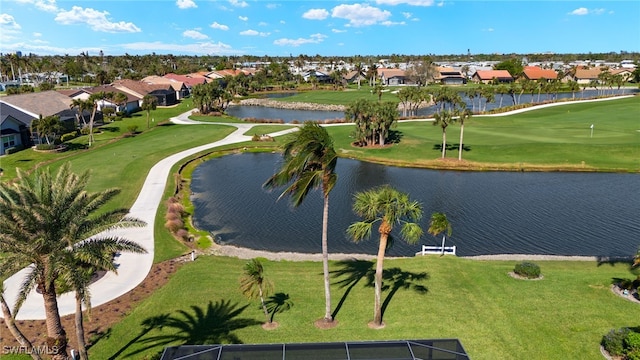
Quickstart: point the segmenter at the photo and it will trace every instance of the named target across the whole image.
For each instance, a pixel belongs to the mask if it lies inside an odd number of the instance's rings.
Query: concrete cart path
[[[109,272],[103,277],[90,285],[91,303],[95,307],[114,299],[130,291],[142,282],[148,274],[152,266],[154,257],[154,223],[156,214],[166,187],[171,168],[182,159],[202,151],[224,145],[243,142],[251,140],[251,136],[243,135],[252,127],[260,124],[236,123],[214,123],[193,121],[188,118],[192,110],[169,120],[177,124],[190,124],[204,126],[214,124],[232,126],[238,129],[223,139],[215,142],[193,148],[174,154],[162,160],[151,168],[136,200],[132,206],[129,215],[147,222],[145,227],[119,229],[110,231],[108,235],[116,235],[136,242],[146,249],[148,253],[142,254],[123,253],[117,256],[116,261],[118,269],[118,273]],[[45,319],[44,302],[42,296],[34,290],[29,295],[16,316],[17,320],[34,320]],[[11,309],[15,303],[20,286],[29,268],[26,268],[4,281],[5,293],[5,298]],[[75,313],[75,297],[74,292],[62,294],[58,298],[58,307],[61,316]],[[277,134],[295,131],[295,129],[288,129]]]

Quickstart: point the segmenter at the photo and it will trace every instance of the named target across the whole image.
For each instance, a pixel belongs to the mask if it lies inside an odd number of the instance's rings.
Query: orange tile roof
[[[539,67],[535,66],[525,66],[523,72],[526,77],[531,80],[537,80],[543,78],[549,80],[553,80],[558,78],[558,74],[554,70],[550,69],[543,69]]]
[[[478,70],[475,76],[481,79],[482,80],[491,80],[494,78],[513,78],[510,73],[506,70]]]
[[[378,68],[377,71],[378,76],[383,76],[388,79],[388,78],[397,77],[404,77],[405,75],[405,71],[400,69],[390,68]]]

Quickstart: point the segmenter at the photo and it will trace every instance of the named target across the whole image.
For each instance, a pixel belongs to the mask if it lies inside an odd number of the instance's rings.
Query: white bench
[[[416,255],[426,255],[430,254],[447,255],[456,255],[456,246],[445,246],[447,247],[439,246],[432,246],[422,245],[422,249],[421,252],[416,253]]]

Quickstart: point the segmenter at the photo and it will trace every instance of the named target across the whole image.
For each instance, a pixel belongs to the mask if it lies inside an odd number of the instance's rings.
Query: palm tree
[[[43,296],[46,316],[47,344],[58,352],[54,358],[66,358],[67,337],[60,319],[57,302],[59,279],[69,272],[73,265],[82,262],[102,270],[117,271],[112,256],[103,256],[120,252],[146,252],[140,245],[121,237],[99,232],[109,229],[143,225],[140,220],[125,218],[127,209],[101,211],[102,206],[119,193],[119,189],[108,189],[100,192],[90,193],[85,190],[89,179],[88,172],[78,175],[71,172],[69,163],[65,163],[54,176],[49,170],[37,171],[31,178],[18,169],[18,177],[14,183],[0,183],[0,251],[3,255],[0,259],[0,274],[11,274],[28,267],[12,312],[17,313],[29,293],[36,287]]]
[[[442,130],[442,159],[444,159],[446,155],[446,128],[452,123],[456,121],[456,119],[453,112],[448,110],[438,112],[434,113],[434,119],[433,126],[440,126]]]
[[[89,110],[93,108],[93,104],[92,103],[85,100],[79,99],[73,99],[71,104],[70,105],[71,108],[77,108],[78,113],[77,117],[78,121],[78,126],[80,126],[80,118],[82,121],[83,125],[86,125],[86,121],[84,117],[84,110]]]
[[[0,306],[2,310],[3,317],[9,331],[20,344],[27,349],[32,349],[35,347],[33,345],[20,330],[15,323],[15,320],[6,301],[4,297],[4,284],[0,282]],[[29,353],[34,360],[41,360],[41,358],[38,351],[30,351]]]
[[[371,236],[373,223],[380,222],[378,230],[380,235],[376,266],[375,279],[374,319],[373,326],[383,326],[382,319],[381,294],[382,287],[383,263],[387,247],[394,242],[391,233],[395,225],[401,226],[400,233],[403,239],[408,243],[412,244],[418,241],[423,232],[418,223],[423,213],[422,207],[419,202],[410,200],[408,195],[387,185],[367,191],[357,193],[354,198],[353,210],[358,216],[362,217],[362,221],[355,222],[348,227],[347,233],[354,241],[358,242]]]
[[[322,189],[324,202],[323,209],[322,244],[323,267],[325,291],[325,312],[324,319],[325,323],[331,323],[333,319],[331,313],[330,283],[328,261],[328,228],[329,194],[337,182],[337,175],[335,171],[338,158],[333,146],[333,140],[325,129],[316,123],[306,122],[284,146],[283,156],[284,162],[279,171],[268,179],[263,186],[269,189],[283,186],[287,186],[278,199],[290,194],[292,203],[295,208],[301,204],[312,189]]]
[[[142,110],[146,111],[147,115],[147,129],[151,128],[150,127],[150,123],[149,121],[150,117],[150,113],[151,111],[156,109],[157,103],[157,99],[155,96],[151,95],[145,95],[143,99],[143,101],[141,107]]]
[[[462,112],[459,116],[458,120],[460,123],[460,134],[459,149],[459,153],[458,160],[461,161],[462,159],[463,144],[464,124],[465,120],[470,118],[472,115],[471,111],[468,110],[470,109],[466,109],[462,111]]]
[[[128,98],[124,93],[120,92],[116,92],[113,97],[114,102],[115,102],[118,107],[118,111],[123,112],[127,102]]]
[[[267,322],[271,323],[268,311],[265,302],[264,297],[269,295],[269,293],[273,291],[273,284],[265,278],[263,264],[257,259],[252,259],[245,264],[244,269],[244,274],[240,281],[241,285],[240,287],[243,294],[244,295],[251,299],[259,298],[261,302],[261,306],[265,315]]]
[[[32,133],[34,129],[38,133],[38,137],[40,138],[44,137],[47,142],[47,144],[51,144],[51,140],[50,137],[54,137],[64,129],[60,121],[59,116],[55,115],[51,115],[43,118],[41,115],[40,118],[32,122]]]
[[[429,224],[428,232],[435,237],[436,236],[446,231],[446,235],[450,236],[452,232],[452,227],[445,214],[437,212],[432,214]],[[445,236],[443,234],[442,249],[442,254],[444,254]]]

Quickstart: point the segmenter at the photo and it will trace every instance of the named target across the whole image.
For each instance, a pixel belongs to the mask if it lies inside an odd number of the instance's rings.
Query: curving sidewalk
[[[174,124],[212,124],[232,126],[238,128],[233,133],[221,140],[186,150],[172,155],[160,161],[151,168],[140,192],[130,211],[129,215],[145,221],[147,225],[143,227],[113,230],[110,234],[118,235],[137,242],[147,250],[147,254],[135,254],[125,253],[118,256],[116,262],[119,270],[117,274],[110,272],[89,286],[92,306],[98,306],[116,298],[130,291],[144,280],[152,267],[154,256],[154,227],[155,217],[163,195],[171,169],[174,164],[187,157],[202,151],[224,145],[242,142],[251,140],[251,136],[244,135],[250,128],[259,124],[235,123],[208,123],[193,121],[188,118],[192,110],[171,119]],[[36,320],[45,319],[44,302],[42,296],[34,290],[29,295],[19,311],[15,316],[17,320]],[[27,271],[25,268],[4,281],[5,292],[4,297],[11,308],[15,303],[20,285]],[[58,307],[61,316],[75,313],[75,295],[71,292],[58,296]],[[279,135],[296,129],[289,129],[277,133]]]

